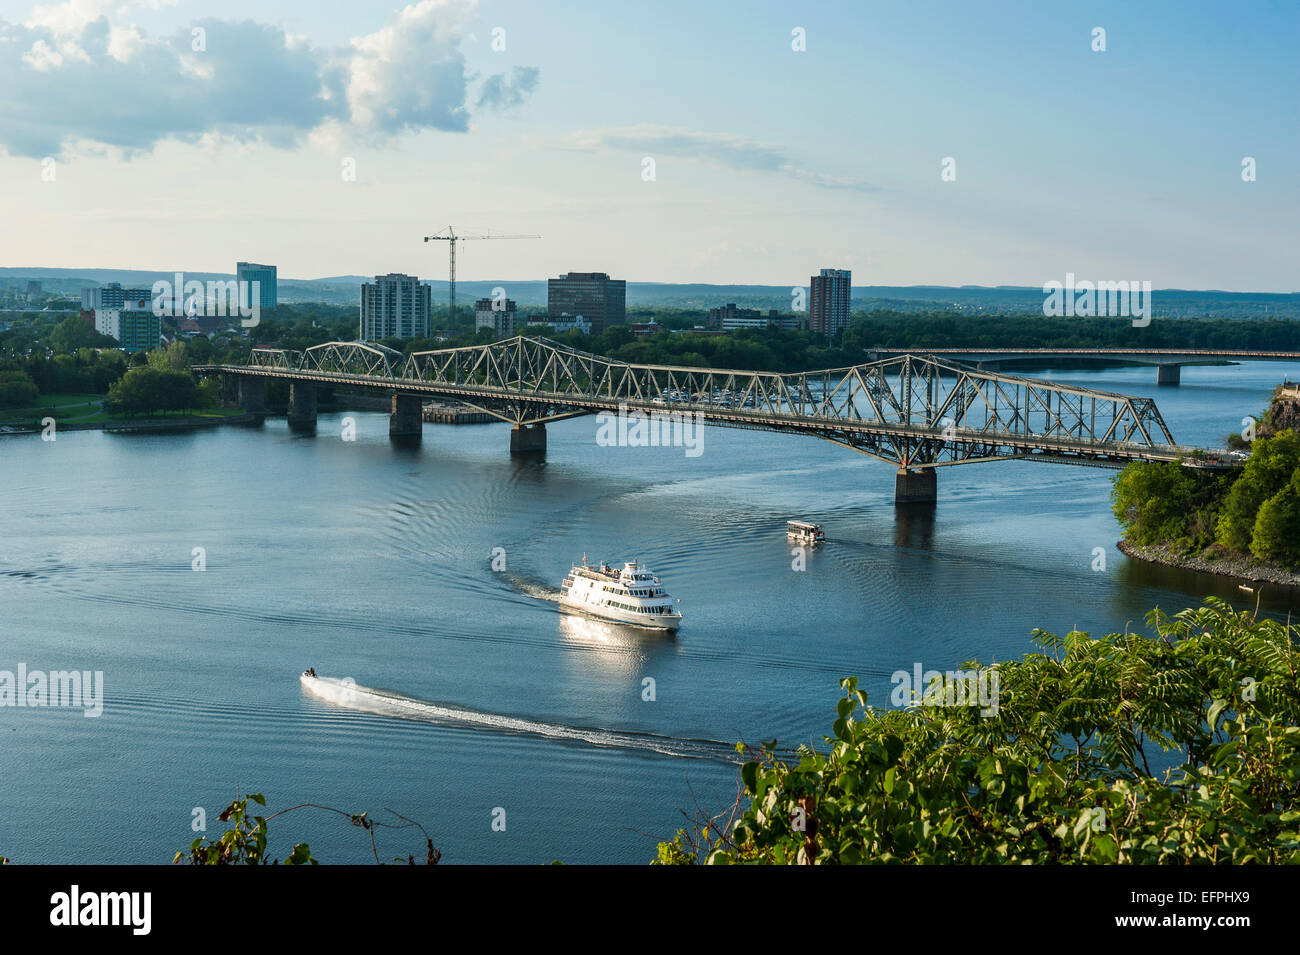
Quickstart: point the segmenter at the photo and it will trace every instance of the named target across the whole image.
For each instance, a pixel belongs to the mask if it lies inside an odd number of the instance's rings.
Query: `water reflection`
[[[936,515],[935,505],[917,504],[910,504],[905,506],[899,506],[894,509],[895,528],[894,537],[894,546],[902,548],[932,550]]]
[[[546,462],[546,451],[511,451],[509,456],[512,467],[512,475],[515,480],[526,478],[535,482],[541,482],[545,476]]]
[[[642,675],[648,660],[672,655],[680,652],[676,639],[672,634],[620,625],[566,613],[560,613],[559,632],[562,641],[566,646],[584,651],[582,658],[584,665],[591,659],[605,674],[629,677]]]

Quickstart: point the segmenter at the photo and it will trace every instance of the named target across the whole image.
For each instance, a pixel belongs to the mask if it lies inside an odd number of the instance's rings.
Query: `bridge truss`
[[[810,434],[911,470],[1007,458],[1027,458],[1114,467],[1135,460],[1179,460],[1192,452],[1176,445],[1153,400],[977,369],[973,366],[920,354],[905,354],[855,366],[798,373],[781,373],[631,364],[572,349],[544,338],[520,337],[488,344],[421,352],[407,356],[382,346],[356,342],[329,342],[300,352],[257,348],[247,366],[208,366],[203,372],[274,377],[453,398],[515,424],[535,424],[585,414],[623,410],[649,416],[689,415],[723,426]]]

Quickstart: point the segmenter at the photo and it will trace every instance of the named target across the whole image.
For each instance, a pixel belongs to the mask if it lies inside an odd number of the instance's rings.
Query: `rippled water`
[[[191,841],[193,809],[203,806],[210,822],[236,792],[264,791],[272,809],[308,801],[380,815],[385,807],[424,823],[448,862],[645,861],[695,806],[717,809],[735,798],[734,740],[773,738],[791,746],[829,731],[840,676],[858,674],[876,703],[886,704],[892,671],[1024,654],[1032,627],[1106,632],[1136,626],[1154,605],[1176,610],[1211,592],[1253,606],[1233,582],[1129,562],[1113,548],[1119,533],[1109,509],[1110,470],[1005,461],[940,470],[938,507],[929,518],[894,510],[892,467],[814,439],[707,428],[703,450],[597,448],[593,418],[551,424],[546,461],[511,460],[507,425],[429,426],[418,450],[389,444],[386,415],[354,411],[358,440],[341,441],[341,415],[322,415],[316,437],[292,436],[283,421],[169,437],[67,433],[51,444],[32,437],[0,439],[0,668],[104,670],[107,702],[98,720],[69,709],[0,708],[0,853],[22,862],[162,862]],[[1155,389],[1153,369],[1038,373],[1107,390],[1154,396],[1181,444],[1219,444],[1294,366],[1257,364],[1226,368],[1183,368],[1181,388]],[[564,571],[585,552],[591,559],[645,559],[680,601],[686,619],[676,639],[558,614],[554,597]],[[328,815],[293,814],[272,824],[274,848],[306,838],[327,861],[365,861],[370,847],[363,833]],[[830,541],[793,572],[783,522],[794,517],[823,521]],[[346,700],[305,691],[298,674],[312,664],[323,677],[360,685]],[[385,855],[423,851],[407,833],[381,834]],[[1284,614],[1295,598],[1266,589],[1263,609]],[[1107,570],[1092,571],[1093,547],[1106,548]],[[494,573],[490,554],[502,547],[507,570]],[[205,548],[206,571],[191,569],[196,547]],[[506,831],[491,828],[496,808],[505,809]]]

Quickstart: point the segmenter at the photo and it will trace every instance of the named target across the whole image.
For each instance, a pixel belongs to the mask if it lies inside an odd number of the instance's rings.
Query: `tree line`
[[[1237,434],[1230,443],[1247,445],[1251,451],[1243,468],[1225,473],[1187,468],[1176,462],[1137,462],[1126,467],[1117,477],[1112,490],[1112,506],[1128,540],[1141,545],[1169,545],[1182,553],[1201,552],[1205,557],[1231,555],[1257,558],[1290,569],[1300,569],[1300,437],[1293,428],[1275,429],[1275,421],[1287,411],[1289,403],[1276,399],[1261,420],[1257,437],[1248,443]]]

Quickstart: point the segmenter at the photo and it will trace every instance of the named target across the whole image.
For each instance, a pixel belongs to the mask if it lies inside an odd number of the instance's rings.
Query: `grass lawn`
[[[17,409],[0,409],[0,425],[19,425],[39,427],[42,417],[52,417],[59,423],[82,424],[99,424],[123,421],[157,419],[221,418],[244,414],[241,408],[224,408],[206,409],[194,412],[164,412],[137,416],[133,419],[124,416],[107,414],[100,409],[103,396],[91,395],[49,395],[41,397],[38,405]]]
[[[0,423],[14,424],[38,423],[42,417],[52,417],[59,421],[95,414],[99,412],[99,403],[103,400],[103,396],[95,395],[41,395],[37,404],[22,408],[0,409]]]
[[[112,415],[102,412],[83,418],[79,418],[76,423],[100,423],[163,420],[212,419],[237,416],[245,413],[241,408],[217,408],[203,410],[195,412],[164,412],[128,417],[121,415]]]

